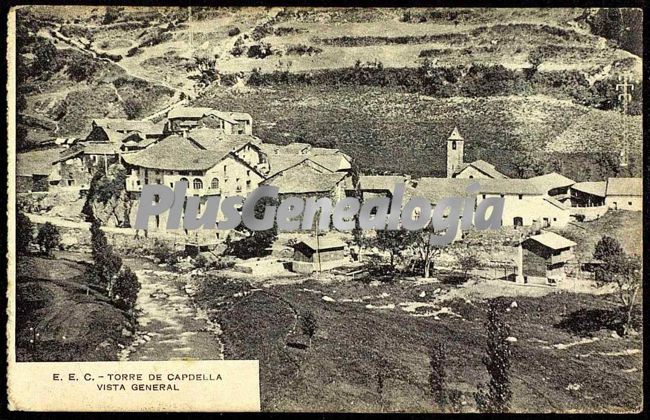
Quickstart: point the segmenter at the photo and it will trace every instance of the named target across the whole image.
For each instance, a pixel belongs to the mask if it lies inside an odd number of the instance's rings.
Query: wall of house
[[[561,227],[566,226],[570,219],[570,213],[568,209],[561,209],[545,200],[543,195],[509,195],[504,195],[505,200],[503,212],[503,226],[515,226],[514,221],[515,217],[521,218],[523,223],[522,226],[530,226],[537,222],[541,227],[550,226],[554,226]],[[501,196],[497,194],[479,194],[477,198],[477,205],[485,198]]]
[[[605,199],[605,203],[609,208],[614,209],[636,211],[642,211],[643,200],[643,196],[632,196],[612,195],[608,195]]]
[[[79,155],[54,165],[53,172],[51,176],[52,180],[61,179],[55,187],[60,188],[88,189],[93,176],[98,168],[112,165],[117,162],[117,156],[107,155]]]

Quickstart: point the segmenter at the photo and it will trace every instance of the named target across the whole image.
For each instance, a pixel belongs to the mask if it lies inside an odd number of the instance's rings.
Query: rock
[[[438,288],[434,290],[433,294],[437,294],[441,292],[441,288]]]
[[[328,296],[323,296],[322,299],[323,300],[327,302],[335,302],[335,299],[332,298]]]
[[[419,297],[424,298],[426,296],[426,292],[424,291],[422,291],[419,295]]]
[[[517,302],[515,301],[514,301],[510,304],[510,308],[517,308],[518,306]]]
[[[564,389],[572,391],[576,391],[580,389],[581,387],[581,385],[579,384],[570,384]]]
[[[513,343],[513,342],[517,342],[517,338],[512,336],[510,336],[506,338],[506,341]]]
[[[149,342],[151,340],[151,336],[147,335],[145,335],[141,338],[146,342]]]
[[[156,299],[165,299],[169,298],[169,294],[165,292],[160,288],[157,288],[154,292],[150,294],[150,297]]]
[[[123,337],[131,337],[133,335],[131,331],[126,328],[123,328],[121,333]]]
[[[612,332],[611,337],[614,339],[618,339],[622,338],[615,332]]]

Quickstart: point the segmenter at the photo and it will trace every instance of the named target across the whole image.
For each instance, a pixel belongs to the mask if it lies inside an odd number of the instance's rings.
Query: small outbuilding
[[[532,236],[522,241],[519,246],[519,269],[517,280],[519,282],[534,284],[548,284],[553,285],[566,278],[566,272],[567,264],[574,259],[574,248],[577,244],[570,240],[552,232],[546,232]]]
[[[293,272],[307,273],[311,273],[315,271],[329,270],[344,265],[347,261],[346,244],[342,241],[336,238],[323,236],[300,241],[294,245],[294,252],[292,266]]]

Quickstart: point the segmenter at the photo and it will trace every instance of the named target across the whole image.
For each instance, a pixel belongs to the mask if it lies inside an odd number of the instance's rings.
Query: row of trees
[[[101,201],[106,200],[113,194],[121,193],[112,187],[118,183],[114,182],[114,177],[108,177],[101,171],[92,179],[85,205],[82,211],[86,218],[86,221],[90,222],[91,246],[93,265],[89,272],[89,284],[104,290],[110,299],[121,308],[129,311],[134,324],[134,308],[138,293],[141,287],[136,274],[127,266],[123,262],[121,258],[109,243],[104,232],[101,228],[101,221],[94,214],[93,201]]]

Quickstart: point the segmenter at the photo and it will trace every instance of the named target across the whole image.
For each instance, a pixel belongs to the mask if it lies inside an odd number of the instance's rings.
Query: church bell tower
[[[448,139],[447,144],[447,178],[452,178],[460,169],[463,163],[464,144],[464,140],[460,134],[458,128],[455,127]]]

